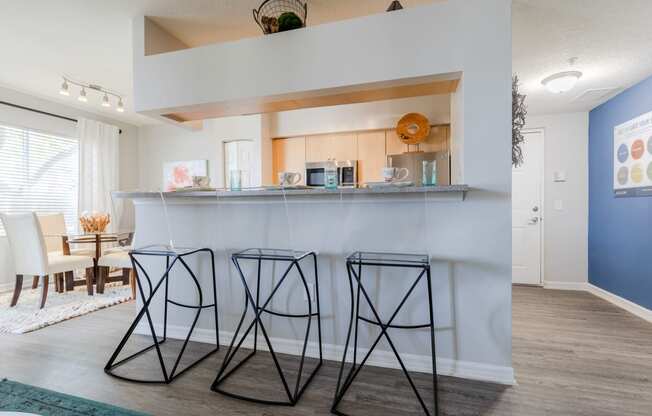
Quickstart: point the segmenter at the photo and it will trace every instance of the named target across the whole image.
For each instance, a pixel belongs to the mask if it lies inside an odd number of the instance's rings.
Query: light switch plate
[[[553,178],[554,182],[565,182],[566,180],[566,172],[562,170],[563,171],[555,171],[553,175]]]
[[[563,209],[563,201],[561,200],[555,200],[554,203],[554,209],[560,211],[564,210]]]

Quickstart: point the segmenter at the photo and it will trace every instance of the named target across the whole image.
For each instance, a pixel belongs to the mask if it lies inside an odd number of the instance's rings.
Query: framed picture
[[[613,180],[614,193],[616,197],[629,197],[652,196],[652,111],[614,127]]]
[[[181,161],[165,162],[163,166],[163,189],[166,191],[174,191],[175,189],[193,186],[192,176],[208,176],[208,160],[193,160],[189,161]]]

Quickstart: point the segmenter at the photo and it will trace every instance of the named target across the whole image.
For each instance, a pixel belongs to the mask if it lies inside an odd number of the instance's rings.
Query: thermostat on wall
[[[566,172],[564,171],[555,171],[553,175],[553,181],[556,182],[566,182]]]

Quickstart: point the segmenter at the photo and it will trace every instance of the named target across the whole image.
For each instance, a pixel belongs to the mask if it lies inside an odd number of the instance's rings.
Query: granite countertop
[[[292,197],[297,196],[307,197],[312,196],[364,195],[370,196],[395,195],[433,194],[446,193],[458,193],[463,198],[469,189],[468,185],[443,185],[441,186],[410,186],[402,187],[392,186],[372,188],[340,188],[336,189],[316,188],[289,188],[281,189],[277,187],[250,188],[237,191],[223,190],[195,190],[168,192],[163,192],[164,198],[238,198],[274,196],[278,197],[284,195]],[[113,196],[117,198],[135,199],[150,198],[160,198],[160,191],[145,191],[141,190],[127,191],[113,191]]]

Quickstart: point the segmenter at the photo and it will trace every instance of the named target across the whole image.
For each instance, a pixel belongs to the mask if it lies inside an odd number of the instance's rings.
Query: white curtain
[[[80,215],[85,212],[95,212],[109,213],[111,217],[110,230],[117,231],[116,227],[122,210],[118,200],[112,201],[111,192],[118,190],[119,182],[119,128],[115,126],[88,119],[80,118],[77,124],[77,136],[79,140],[79,188],[78,211]]]

